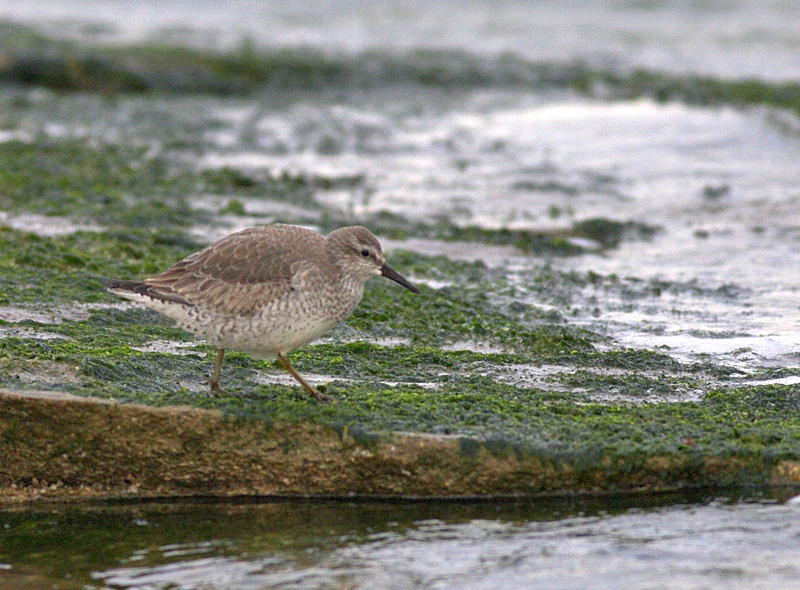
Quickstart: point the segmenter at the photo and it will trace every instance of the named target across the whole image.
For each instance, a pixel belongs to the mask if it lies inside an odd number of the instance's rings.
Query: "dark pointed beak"
[[[390,279],[405,287],[414,293],[419,293],[419,289],[415,286],[399,273],[392,268],[387,264],[383,264],[381,271],[382,276]]]

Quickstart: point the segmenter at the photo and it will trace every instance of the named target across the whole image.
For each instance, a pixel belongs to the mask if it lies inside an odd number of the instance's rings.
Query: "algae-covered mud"
[[[785,54],[756,78],[723,62],[694,65],[629,52],[631,41],[605,44],[603,60],[576,44],[569,54],[522,46],[514,29],[522,4],[492,20],[506,46],[426,40],[417,28],[403,44],[390,34],[353,42],[344,30],[333,33],[323,12],[303,16],[321,36],[315,44],[298,31],[293,42],[261,35],[279,19],[287,36],[298,24],[284,11],[231,28],[209,21],[174,38],[171,17],[140,14],[139,27],[103,12],[71,19],[55,9],[42,19],[22,7],[7,8],[0,79],[0,269],[0,386],[9,391],[44,390],[157,406],[189,405],[276,424],[308,423],[371,440],[397,431],[461,437],[467,449],[483,445],[579,466],[598,460],[636,470],[644,457],[729,461],[717,477],[693,482],[682,474],[655,487],[772,481],[777,467],[800,459],[798,407],[800,307],[796,300],[800,249],[796,66]],[[375,282],[348,323],[292,355],[297,368],[336,399],[331,405],[310,404],[277,367],[233,352],[224,367],[227,395],[206,396],[209,348],[155,314],[112,297],[102,288],[107,279],[147,277],[232,230],[275,221],[307,225],[325,232],[351,222],[368,225],[386,244],[392,264],[423,287],[418,298]],[[637,35],[673,52],[691,51],[699,37],[676,39],[638,23]],[[472,27],[482,13],[472,6],[461,32],[465,39],[496,37]],[[33,444],[5,417],[5,445]],[[783,14],[770,22],[783,42],[797,34]],[[680,19],[712,19],[717,9],[684,12],[676,6],[669,13]],[[732,42],[719,32],[701,41],[709,51]],[[542,6],[529,14],[530,26],[544,26],[549,14]],[[767,41],[737,49],[754,59]],[[418,18],[438,23],[439,9],[427,8]],[[403,28],[410,18],[399,13],[385,26]],[[584,19],[578,11],[550,32]],[[629,17],[648,9],[616,6]],[[371,31],[367,12],[355,21]],[[191,12],[201,21],[209,8]]]

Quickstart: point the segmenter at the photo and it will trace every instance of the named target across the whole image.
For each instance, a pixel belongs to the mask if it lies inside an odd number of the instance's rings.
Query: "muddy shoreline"
[[[542,454],[499,450],[484,441],[455,436],[386,433],[357,440],[347,432],[307,422],[283,423],[225,417],[220,412],[186,407],[156,408],[53,393],[0,391],[0,455],[5,458],[0,467],[0,505],[24,502],[181,497],[257,497],[411,499],[519,498],[550,495],[672,491],[681,489],[757,485],[800,486],[800,461],[774,461],[761,457],[662,455],[630,457],[608,453],[594,464],[554,460]]]

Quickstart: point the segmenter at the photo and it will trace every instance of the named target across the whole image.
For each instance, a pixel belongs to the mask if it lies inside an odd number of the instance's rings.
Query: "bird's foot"
[[[317,400],[323,402],[330,401],[332,398],[319,391],[316,387],[310,386],[311,387],[306,387],[307,391],[312,396]]]
[[[225,395],[225,391],[221,388],[218,381],[213,380],[209,382],[209,397],[213,397],[216,395]]]
[[[332,398],[331,397],[321,393],[321,392],[317,391],[314,395],[315,399],[321,402],[327,402],[332,400]]]

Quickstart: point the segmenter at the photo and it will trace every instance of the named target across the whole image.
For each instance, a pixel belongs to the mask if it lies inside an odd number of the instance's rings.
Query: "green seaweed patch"
[[[109,278],[140,278],[157,273],[200,247],[197,243],[187,239],[184,234],[177,234],[167,230],[129,230],[122,232],[77,232],[61,236],[45,237],[0,226],[0,305],[32,303],[45,305],[57,302],[76,304],[103,301],[121,301],[103,291],[105,284]]]
[[[691,104],[765,105],[800,112],[800,85],[796,82],[771,82],[757,79],[729,80],[707,76],[672,74],[641,69],[630,71],[597,68],[582,62],[537,62],[509,53],[494,57],[484,57],[466,51],[420,48],[406,52],[366,51],[354,55],[325,52],[304,48],[271,50],[258,48],[252,40],[244,39],[238,48],[224,52],[187,48],[169,42],[104,46],[50,39],[23,25],[0,22],[0,38],[4,51],[0,72],[0,82],[70,91],[92,92],[106,94],[155,92],[212,94],[224,96],[240,95],[265,90],[327,92],[337,88],[351,92],[355,89],[416,86],[420,88],[465,89],[487,87],[554,89],[570,90],[601,97],[633,98],[647,96],[659,101],[678,100]]]
[[[184,404],[220,409],[234,416],[276,420],[306,420],[357,433],[364,441],[385,430],[408,430],[489,440],[492,453],[537,452],[558,461],[589,462],[607,450],[636,457],[645,452],[695,453],[699,449],[737,453],[759,453],[766,449],[776,457],[790,457],[793,443],[786,387],[766,390],[785,415],[777,425],[771,423],[775,414],[745,390],[727,392],[739,406],[715,393],[709,404],[634,404],[592,402],[584,391],[556,392],[504,383],[501,374],[508,367],[558,363],[567,366],[618,369],[624,374],[617,380],[600,376],[591,394],[620,390],[632,397],[659,381],[659,393],[667,396],[670,385],[678,396],[701,375],[683,376],[687,369],[662,352],[621,349],[598,351],[592,344],[598,337],[567,326],[542,323],[525,303],[498,300],[483,291],[505,289],[503,277],[482,264],[454,262],[400,252],[398,260],[421,276],[468,278],[476,283],[435,289],[424,286],[421,296],[413,295],[388,282],[373,281],[369,286],[362,305],[339,334],[407,339],[409,344],[388,347],[365,343],[331,344],[303,347],[291,356],[299,370],[321,372],[353,380],[329,384],[327,392],[337,400],[330,404],[317,404],[297,386],[255,385],[257,372],[281,370],[243,355],[228,354],[222,373],[227,394],[210,398],[205,382],[212,367],[204,346],[192,346],[183,354],[137,350],[155,341],[195,343],[193,338],[156,314],[140,308],[90,310],[87,320],[54,324],[21,322],[19,327],[54,334],[61,338],[7,337],[0,347],[0,364],[14,372],[3,371],[0,380],[6,387],[48,387],[86,395],[116,398],[153,405]],[[28,301],[118,301],[102,291],[102,276],[135,277],[155,273],[198,247],[180,233],[136,231],[76,234],[47,239],[3,228],[4,247],[0,254],[5,276],[24,279],[37,295]],[[545,284],[571,286],[578,282],[603,284],[605,277],[563,275],[544,268],[539,271]],[[502,353],[440,350],[439,346],[464,341],[501,345]],[[38,367],[64,367],[64,381],[31,377]],[[65,277],[79,277],[72,284]]]
[[[410,295],[392,285],[377,283],[369,287],[360,305],[353,313],[347,323],[352,328],[368,331],[375,335],[408,338],[415,344],[438,345],[467,341],[481,342],[542,355],[568,354],[592,348],[584,333],[565,326],[548,324],[537,325],[520,322],[527,309],[510,308],[503,303],[495,305],[487,294],[465,289],[445,287],[434,291],[422,284],[420,296]]]
[[[625,348],[600,352],[590,352],[585,355],[585,361],[594,366],[616,368],[631,371],[655,371],[660,370],[679,371],[683,368],[680,363],[665,353],[644,349]]]
[[[638,222],[630,221],[623,222],[604,218],[592,218],[574,223],[572,230],[572,235],[578,237],[584,237],[597,242],[603,249],[615,248],[624,240],[649,240],[661,231],[659,227]]]
[[[583,391],[602,400],[627,399],[633,401],[639,399],[667,399],[671,397],[684,398],[692,392],[702,390],[707,384],[696,375],[691,377],[681,374],[657,373],[653,374],[628,370],[620,374],[612,374],[582,369],[573,372],[553,374],[549,379],[573,390]]]
[[[259,197],[309,206],[314,203],[314,193],[318,187],[355,182],[349,177],[342,179],[285,174],[274,177],[270,173],[248,174],[229,168],[196,171],[165,155],[155,155],[146,147],[136,147],[76,139],[51,140],[29,143],[15,140],[0,143],[0,156],[4,163],[4,172],[0,177],[0,209],[14,213],[30,212],[47,216],[65,216],[77,221],[88,221],[111,227],[122,225],[131,228],[181,228],[194,224],[212,222],[211,213],[190,206],[187,196],[198,194],[217,194]],[[244,207],[233,198],[225,212],[243,215]]]
[[[37,373],[37,368],[43,364],[56,364],[64,367],[70,378],[62,382],[55,382],[45,375],[47,388],[83,395],[132,401],[154,405],[166,405],[172,403],[189,403],[192,395],[196,397],[199,385],[207,371],[204,346],[201,351],[178,355],[137,350],[135,346],[143,344],[130,337],[131,345],[121,344],[114,339],[92,334],[86,334],[79,338],[53,338],[45,340],[30,338],[7,337],[0,344],[0,365],[7,367],[0,376],[0,385],[20,389],[42,387],[42,382]],[[194,393],[189,393],[187,383],[193,385]]]
[[[453,285],[462,285],[466,288],[479,291],[491,288],[495,283],[508,281],[507,270],[500,268],[491,268],[482,259],[470,260],[459,260],[440,255],[428,255],[419,252],[402,249],[393,249],[387,254],[387,258],[395,269],[401,269],[404,275],[423,278],[427,280]],[[369,283],[368,289],[372,288],[373,283]]]
[[[525,355],[508,353],[478,353],[466,350],[448,351],[426,346],[381,346],[363,342],[354,342],[340,345],[322,344],[301,348],[292,355],[295,365],[305,371],[332,374],[340,378],[356,379],[377,378],[393,381],[424,382],[439,380],[453,374],[465,374],[500,364],[530,363],[531,358]]]
[[[39,339],[7,336],[0,344],[0,363],[17,374],[42,363],[70,368],[71,379],[48,386],[80,394],[114,398],[153,405],[189,405],[218,409],[238,418],[319,423],[342,431],[360,432],[359,439],[372,439],[372,433],[401,430],[490,440],[492,453],[537,453],[557,463],[579,464],[608,453],[634,458],[654,454],[768,455],[771,460],[798,458],[800,396],[794,386],[714,389],[701,402],[657,403],[592,402],[583,392],[562,393],[498,382],[498,367],[531,361],[527,354],[511,353],[485,354],[411,346],[383,347],[365,343],[307,346],[291,355],[299,371],[326,371],[352,380],[328,384],[326,391],[335,401],[323,404],[309,398],[299,386],[253,385],[256,371],[281,371],[242,354],[230,353],[223,368],[224,395],[208,396],[205,383],[211,367],[203,346],[181,355],[142,351],[123,342],[144,342],[154,332],[173,338],[170,326],[150,325],[146,320],[125,322],[122,317],[106,317],[115,329],[96,330],[98,319],[48,326],[48,330],[62,329],[63,338]],[[597,389],[625,388],[652,387],[654,379],[634,375],[616,382],[596,381]],[[37,386],[3,370],[0,384],[13,387]],[[687,384],[677,377],[662,378],[677,389]],[[381,381],[402,381],[394,387]],[[595,352],[595,363],[603,354]]]
[[[243,42],[240,48],[225,53],[192,49],[171,44],[158,43],[118,46],[89,46],[67,41],[47,39],[23,29],[16,34],[17,42],[7,48],[0,74],[0,81],[17,84],[43,86],[59,91],[95,92],[108,94],[153,92],[207,93],[226,96],[251,92],[269,86],[299,89],[317,89],[353,82],[354,77],[369,80],[351,60],[304,49],[257,53],[250,42]],[[15,35],[6,24],[4,37]]]
[[[620,221],[603,218],[591,218],[573,223],[572,228],[553,230],[514,230],[507,228],[492,229],[474,225],[460,226],[444,216],[432,222],[413,222],[398,215],[383,212],[369,217],[367,224],[378,233],[397,240],[410,237],[425,238],[454,242],[469,242],[500,246],[510,246],[528,255],[573,256],[585,253],[590,249],[609,249],[617,247],[623,240],[649,240],[660,231],[660,227],[633,221]],[[590,248],[578,242],[579,239],[590,240],[596,244],[597,248]],[[331,219],[332,226],[341,222],[337,219]]]
[[[757,79],[729,80],[697,75],[673,75],[643,70],[636,70],[625,76],[608,73],[603,76],[604,85],[610,83],[617,94],[628,96],[648,96],[662,102],[678,100],[691,104],[702,105],[727,104],[736,106],[765,105],[800,112],[800,85],[796,82],[771,82]]]
[[[230,199],[225,206],[220,209],[219,213],[223,215],[229,215],[244,216],[246,212],[245,208],[242,202],[237,199]]]
[[[185,226],[205,220],[205,214],[190,208],[184,196],[196,192],[200,179],[194,174],[186,171],[178,172],[163,159],[150,155],[147,149],[109,144],[96,146],[85,139],[39,141],[32,144],[16,140],[0,143],[0,156],[4,163],[4,172],[0,177],[0,209],[12,212],[30,212],[50,216],[67,216],[73,219],[112,225],[123,224],[133,227]]]
[[[2,37],[15,41],[8,44],[0,74],[0,81],[46,87],[61,91],[100,92],[106,94],[153,91],[172,92],[198,92],[222,95],[240,94],[266,88],[320,91],[335,88],[385,87],[392,84],[443,87],[470,87],[491,84],[529,85],[563,77],[568,67],[531,64],[509,55],[500,60],[486,59],[461,51],[416,50],[403,54],[372,51],[353,56],[316,51],[306,48],[269,50],[258,50],[250,40],[244,40],[239,48],[226,52],[205,51],[163,43],[102,47],[46,38],[27,28],[5,24]]]
[[[766,367],[748,371],[746,375],[747,380],[757,382],[784,379],[790,377],[796,377],[800,376],[800,367]],[[745,377],[741,372],[733,371],[740,377]]]
[[[335,184],[336,180],[332,177],[324,179],[301,174],[294,174],[284,171],[275,177],[267,171],[257,172],[243,172],[230,167],[223,167],[218,169],[207,169],[199,172],[199,189],[206,194],[217,194],[253,197],[283,201],[288,201],[295,205],[310,206],[315,204],[314,198],[315,190],[320,184]],[[241,215],[245,212],[242,204],[235,199],[231,199],[223,212]]]
[[[745,390],[729,390],[726,404],[712,396],[710,400],[696,403],[615,404],[586,402],[569,395],[559,398],[548,392],[532,388],[515,388],[484,377],[454,376],[434,389],[410,385],[387,386],[376,382],[333,384],[328,391],[336,400],[329,404],[318,404],[302,396],[287,394],[280,390],[269,404],[256,409],[257,414],[275,421],[309,421],[329,425],[341,431],[345,426],[368,432],[405,431],[452,435],[491,442],[494,452],[534,453],[550,457],[553,462],[594,462],[598,456],[612,455],[644,458],[658,454],[681,455],[764,456],[771,460],[800,458],[800,420],[797,416],[759,402],[758,397]],[[773,387],[773,398],[790,396],[790,388]]]

